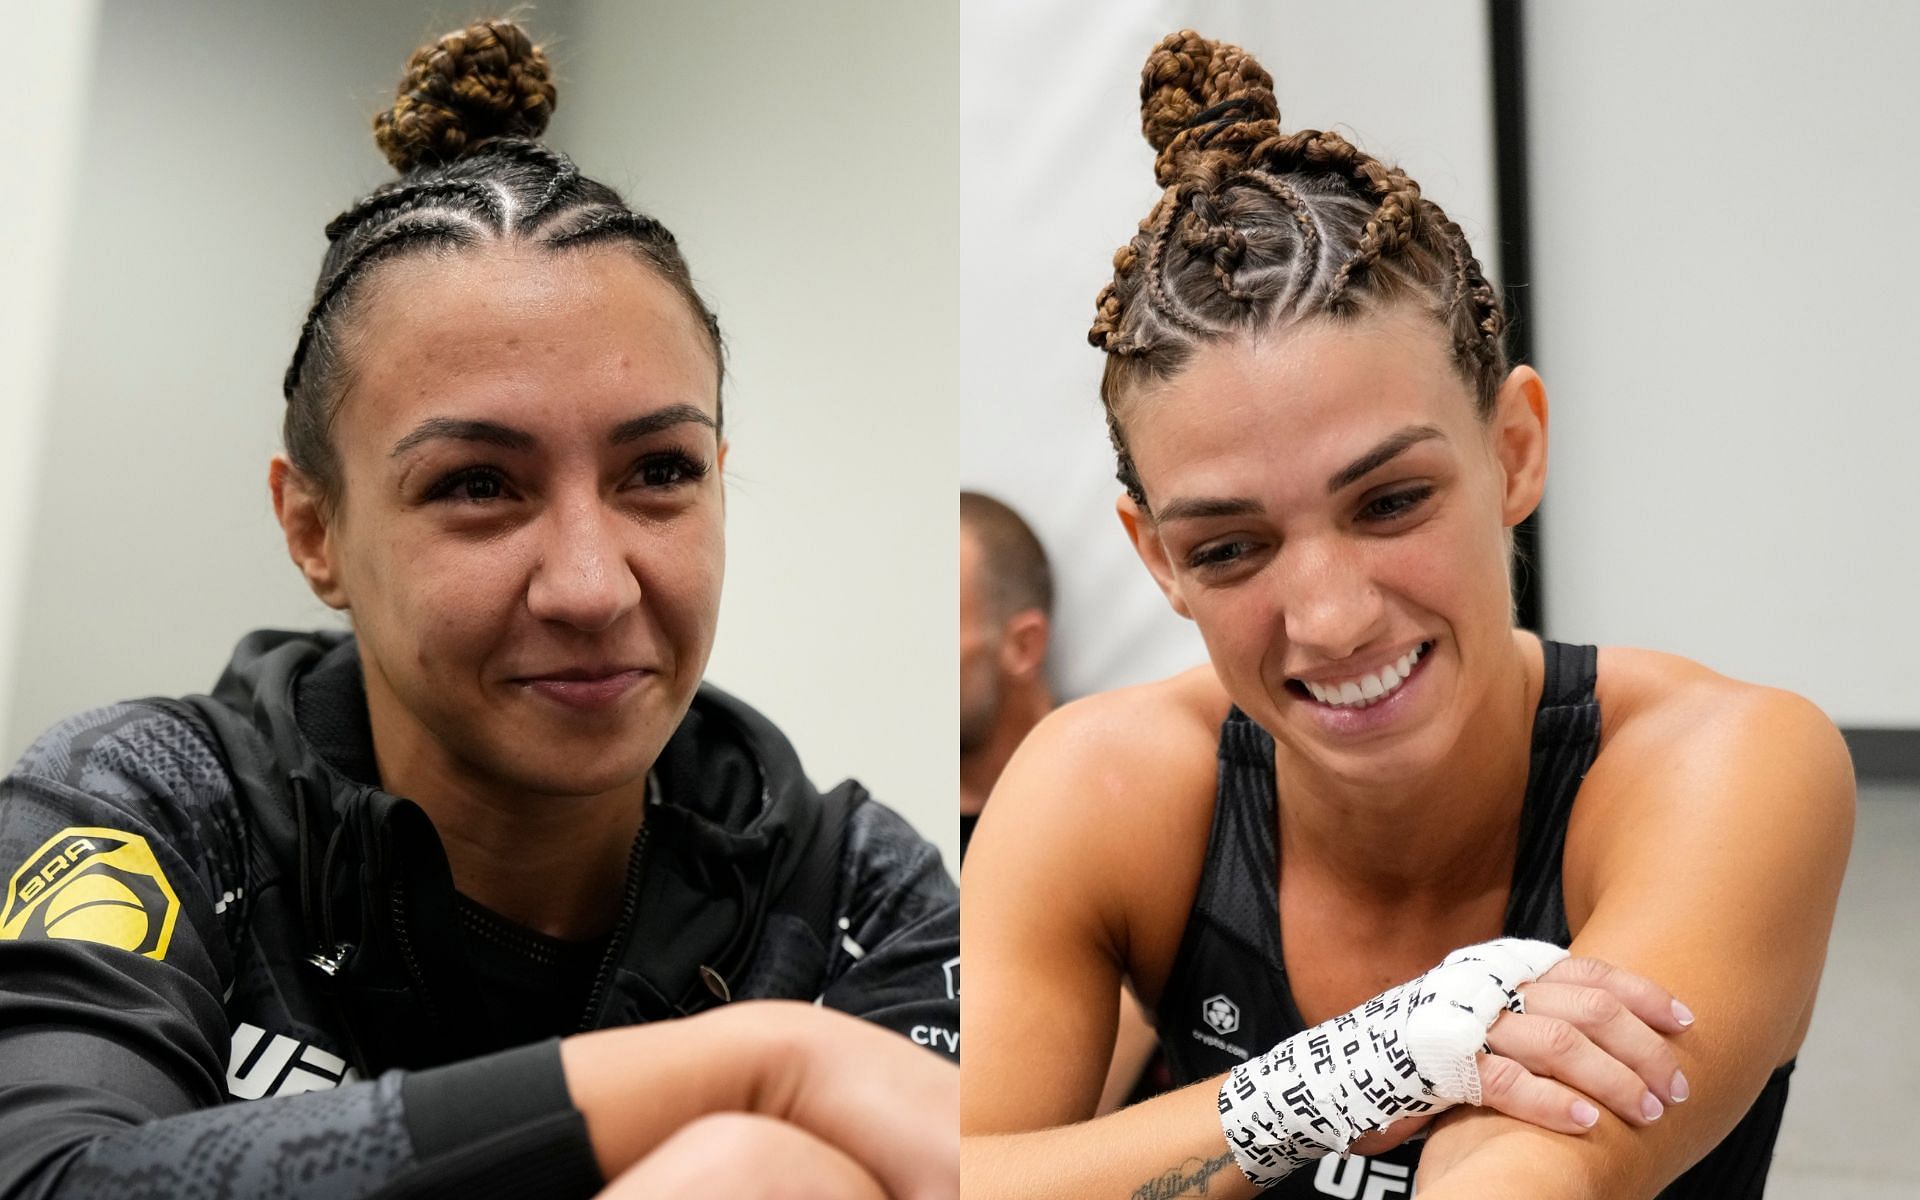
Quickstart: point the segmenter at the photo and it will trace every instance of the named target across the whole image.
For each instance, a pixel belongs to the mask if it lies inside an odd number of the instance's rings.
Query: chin
[[[644,778],[652,760],[623,754],[621,762],[595,761],[583,762],[580,758],[553,754],[549,748],[542,747],[543,752],[499,765],[502,769],[492,773],[516,790],[531,794],[558,797],[585,797],[601,795],[635,784]]]

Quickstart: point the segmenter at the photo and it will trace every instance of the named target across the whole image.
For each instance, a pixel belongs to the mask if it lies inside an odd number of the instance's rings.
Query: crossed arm
[[[1690,1085],[1689,1098],[1650,1123],[1603,1112],[1598,1127],[1575,1137],[1481,1108],[1444,1117],[1423,1154],[1419,1181],[1423,1198],[1651,1196],[1724,1137],[1804,1033],[1851,835],[1852,773],[1837,733],[1813,707],[1786,695],[1746,688],[1738,705],[1723,700],[1624,732],[1590,776],[1569,834],[1565,882],[1577,954],[1605,959],[1664,984],[1693,1007],[1698,1027],[1664,1040]],[[1062,863],[1113,871],[1115,814],[1076,807],[1088,793],[1086,770],[1129,773],[1125,762],[1091,763],[1071,745],[1041,746],[1012,778],[1045,804],[1005,806],[1025,813],[1019,841],[991,837],[992,809],[968,869],[994,880],[968,892],[970,1055],[962,1086],[963,1180],[969,1195],[1246,1196],[1254,1193],[1226,1155],[1210,1081],[1099,1120],[1088,1121],[1113,1032],[1109,997],[1129,956],[1127,924],[1091,898],[1103,892]],[[1147,843],[1164,848],[1195,845],[1196,833],[1165,813],[1131,813],[1149,823]],[[1129,885],[1190,895],[1198,861],[1169,864],[1165,880],[1129,878]],[[1595,1011],[1568,1024],[1596,1028],[1617,1016],[1589,997]],[[1357,1148],[1377,1152],[1407,1133],[1397,1126],[1387,1140]],[[1180,748],[1140,749],[1163,764]],[[1057,773],[1045,759],[1076,764]]]
[[[1752,690],[1737,705],[1696,706],[1622,737],[1590,774],[1568,836],[1566,887],[1575,953],[1601,957],[1659,981],[1688,1000],[1699,1028],[1672,1042],[1690,1086],[1691,1098],[1650,1127],[1635,1129],[1606,1114],[1588,1136],[1566,1139],[1482,1109],[1444,1117],[1423,1153],[1419,1179],[1421,1200],[1496,1200],[1500,1197],[1650,1197],[1715,1146],[1745,1113],[1775,1067],[1793,1057],[1809,1020],[1852,835],[1854,790],[1850,761],[1838,733],[1814,707],[1785,693]]]

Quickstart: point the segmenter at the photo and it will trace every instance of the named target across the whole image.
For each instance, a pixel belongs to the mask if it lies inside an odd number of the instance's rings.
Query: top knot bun
[[[1231,152],[1233,146],[1258,142],[1278,133],[1279,112],[1271,75],[1252,56],[1238,46],[1208,39],[1189,29],[1165,37],[1150,54],[1142,71],[1141,92],[1142,132],[1157,153],[1155,175],[1164,188],[1193,171],[1198,157]]]
[[[402,176],[419,166],[441,164],[457,158],[491,139],[510,136],[538,140],[550,121],[557,98],[547,57],[516,23],[504,20],[476,22],[417,49],[408,61],[394,107],[374,118],[375,140],[387,159]]]

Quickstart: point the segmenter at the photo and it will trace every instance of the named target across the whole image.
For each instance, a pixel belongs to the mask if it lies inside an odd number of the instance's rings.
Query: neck
[[[1516,630],[1466,728],[1473,731],[1418,781],[1366,786],[1332,777],[1299,756],[1279,750],[1275,759],[1280,805],[1280,844],[1286,862],[1308,863],[1357,897],[1400,906],[1415,896],[1440,905],[1468,900],[1509,884],[1530,763],[1532,723],[1542,685],[1541,650],[1533,636]]]
[[[508,787],[450,756],[436,740],[406,717],[383,723],[380,703],[370,687],[368,698],[373,719],[375,752],[384,789],[414,801],[428,814],[441,838],[457,891],[508,920],[553,937],[577,941],[606,934],[616,921],[634,840],[643,822],[646,803],[646,776],[608,793],[593,796],[543,795]]]
[[[979,745],[962,751],[960,758],[960,811],[962,815],[977,815],[984,807],[999,777],[1024,738],[1053,708],[1052,695],[1045,683],[1036,681],[1024,686],[1009,687],[1003,695],[1003,703],[990,735]]]

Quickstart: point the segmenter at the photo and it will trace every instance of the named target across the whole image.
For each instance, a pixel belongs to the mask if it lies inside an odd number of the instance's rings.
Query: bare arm
[[[751,1114],[785,1123],[857,1164],[898,1200],[949,1200],[957,1195],[957,1068],[891,1032],[834,1011],[799,1002],[763,1001],[735,1004],[684,1020],[605,1030],[569,1038],[560,1046],[568,1091],[583,1116],[604,1178],[615,1180],[684,1128],[713,1114]]]
[[[1125,805],[1119,792],[1149,790],[1165,777],[1128,760],[1132,753],[1161,754],[1161,764],[1182,762],[1142,737],[1105,738],[1096,718],[1093,730],[1070,721],[1041,726],[1017,755],[979,828],[963,879],[970,978],[966,999],[970,1044],[962,1088],[963,1180],[969,1197],[1253,1195],[1227,1148],[1217,1101],[1221,1077],[1098,1119],[1091,1119],[1114,1039],[1115,995],[1128,945],[1145,959],[1167,940],[1151,904],[1164,905],[1176,940],[1189,904],[1210,809],[1181,829],[1178,802]],[[1602,1082],[1634,1074],[1588,1042],[1558,1051],[1535,1044],[1546,1016],[1509,1016],[1489,1035],[1497,1051],[1528,1060],[1497,1072],[1480,1071],[1488,1102],[1574,1134],[1573,1092],[1543,1075],[1570,1081],[1604,1103],[1637,1112],[1640,1084],[1614,1095]],[[1671,1077],[1672,1061],[1655,1031],[1675,1032],[1670,994],[1615,972],[1611,994],[1640,1014],[1628,1042],[1656,1045],[1662,1080]],[[1353,1147],[1359,1153],[1377,1153],[1411,1136],[1420,1122],[1403,1121]],[[1577,981],[1555,983],[1549,1008],[1594,990]],[[1126,894],[1150,897],[1145,913],[1128,915],[1121,901]]]
[[[1123,988],[1118,997],[1118,1024],[1112,1059],[1097,1108],[1100,1115],[1117,1111],[1138,1086],[1158,1044],[1158,1036],[1148,1016],[1131,992]]]
[[[1786,694],[1749,689],[1739,704],[1699,704],[1622,735],[1589,776],[1568,840],[1568,907],[1579,928],[1573,947],[1658,979],[1686,998],[1699,1018],[1697,1027],[1674,1045],[1692,1093],[1651,1128],[1633,1129],[1606,1115],[1586,1138],[1565,1138],[1483,1111],[1462,1112],[1442,1123],[1422,1155],[1419,1194],[1426,1200],[1504,1197],[1651,1197],[1719,1142],[1753,1103],[1771,1071],[1795,1052],[1809,1016],[1851,838],[1854,781],[1838,732],[1810,705]]]

